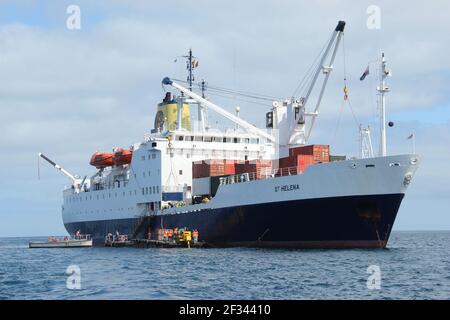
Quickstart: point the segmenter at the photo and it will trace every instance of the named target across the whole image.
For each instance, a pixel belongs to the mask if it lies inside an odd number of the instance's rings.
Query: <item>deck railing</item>
[[[303,172],[299,168],[295,166],[296,167],[290,167],[274,169],[270,168],[261,168],[260,172],[252,172],[237,174],[219,178],[219,185],[225,185],[229,184],[246,182],[256,180],[262,180],[267,179],[284,176],[289,176],[301,174]]]

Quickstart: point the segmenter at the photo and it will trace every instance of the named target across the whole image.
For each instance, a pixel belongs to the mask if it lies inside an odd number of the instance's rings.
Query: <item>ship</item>
[[[385,94],[390,90],[385,81],[390,75],[384,56],[380,59],[380,83],[377,89],[381,98],[380,155],[373,155],[369,129],[362,130],[361,157],[332,156],[329,145],[308,144],[338,49],[344,33],[345,21],[339,21],[310,74],[301,96],[273,101],[265,114],[266,128],[258,128],[239,116],[239,108],[233,114],[205,97],[205,82],[202,80],[202,93],[193,91],[193,74],[198,62],[190,50],[186,57],[188,73],[187,82],[165,77],[161,82],[167,92],[157,107],[153,128],[144,134],[143,140],[126,148],[114,148],[112,152],[96,151],[89,162],[97,170],[92,177],[73,175],[44,155],[39,155],[69,178],[70,184],[63,189],[62,219],[68,234],[79,232],[92,235],[95,243],[103,243],[106,234],[122,234],[130,238],[156,238],[169,229],[183,228],[197,231],[201,240],[215,247],[328,248],[386,248],[400,206],[420,161],[420,155],[414,154],[386,155]],[[207,122],[207,112],[214,112],[234,124],[230,128],[219,130]],[[315,103],[311,97],[313,88],[321,82]]]

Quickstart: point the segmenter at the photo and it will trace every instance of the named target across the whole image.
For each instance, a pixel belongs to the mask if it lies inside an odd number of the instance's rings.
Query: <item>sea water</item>
[[[28,242],[40,238],[0,238],[0,299],[450,299],[450,231],[434,232],[399,232],[392,233],[387,249],[294,250],[234,248],[221,249],[153,248],[148,249],[95,247],[91,248],[29,249]]]

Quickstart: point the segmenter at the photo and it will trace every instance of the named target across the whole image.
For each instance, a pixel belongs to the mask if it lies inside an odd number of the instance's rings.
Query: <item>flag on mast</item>
[[[366,69],[360,78],[360,81],[362,81],[367,77],[365,76],[369,75],[369,64]]]

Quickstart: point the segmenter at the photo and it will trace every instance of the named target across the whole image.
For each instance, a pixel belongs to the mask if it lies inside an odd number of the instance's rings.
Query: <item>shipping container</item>
[[[210,183],[211,178],[209,177],[205,177],[201,178],[194,178],[192,181],[192,188],[193,186],[192,194],[193,196],[197,196],[210,195],[211,193],[211,181]]]
[[[213,176],[217,176],[224,175],[225,173],[225,165],[224,160],[206,160],[202,161],[199,161],[193,162],[192,169],[193,178],[201,178]]]
[[[279,160],[279,168],[286,168],[293,167],[297,166],[297,156],[291,156],[287,157],[281,158]]]
[[[300,173],[304,172],[307,167],[314,164],[315,163],[313,155],[303,155],[301,154],[297,156],[297,169],[298,173]]]
[[[315,163],[324,162],[330,162],[329,145],[307,145],[309,146],[304,146],[292,148],[289,151],[289,156],[291,157],[295,157],[300,154],[305,155],[313,155]]]
[[[227,175],[231,175],[235,174],[235,166],[236,160],[224,160],[224,173]]]
[[[258,179],[270,173],[272,169],[272,160],[264,160],[260,159],[260,160],[245,161],[241,162],[236,162],[235,167],[235,173],[237,174],[250,173],[254,173],[255,178]]]

